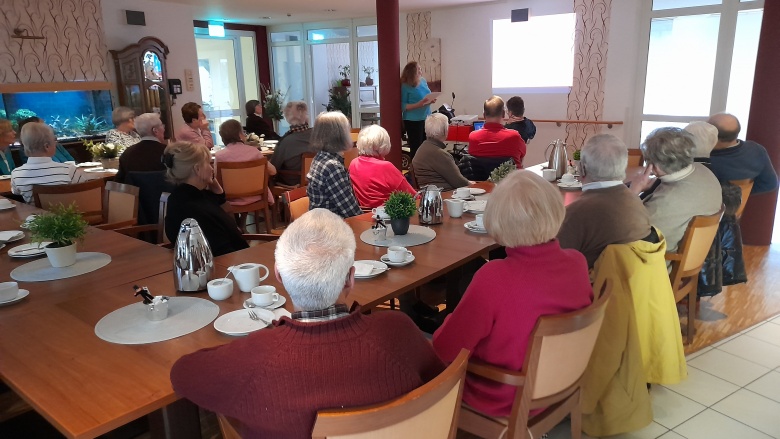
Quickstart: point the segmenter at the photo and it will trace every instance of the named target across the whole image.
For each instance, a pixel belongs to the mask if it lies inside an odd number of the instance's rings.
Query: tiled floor
[[[688,356],[689,377],[686,381],[672,386],[654,386],[651,392],[654,415],[654,422],[643,430],[609,438],[616,439],[780,439],[780,315],[742,331],[738,334]],[[570,439],[568,422],[556,427],[549,435],[550,439]],[[584,439],[590,438],[583,434]]]

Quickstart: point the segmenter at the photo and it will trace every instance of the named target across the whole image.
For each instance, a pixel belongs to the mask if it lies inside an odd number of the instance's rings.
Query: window
[[[531,93],[568,93],[573,83],[575,13],[562,14],[533,17],[526,22],[512,23],[509,19],[493,20],[492,51],[492,86],[494,94]],[[522,55],[518,54],[517,41],[533,41],[533,44],[523,44]]]

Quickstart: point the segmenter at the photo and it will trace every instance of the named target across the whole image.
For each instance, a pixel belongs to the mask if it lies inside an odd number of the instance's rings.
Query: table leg
[[[201,431],[198,407],[188,400],[182,399],[148,415],[151,437],[154,439],[174,439],[201,438]]]
[[[452,313],[459,302],[461,297],[460,290],[460,284],[463,273],[463,265],[448,272],[445,279],[446,285],[445,289],[446,307],[446,314]]]

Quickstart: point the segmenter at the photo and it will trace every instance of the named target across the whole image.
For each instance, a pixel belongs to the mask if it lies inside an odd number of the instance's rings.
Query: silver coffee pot
[[[212,275],[214,268],[213,256],[208,242],[196,220],[188,217],[181,224],[174,250],[173,270],[174,282],[178,291],[190,292],[206,290],[208,281],[212,279]]]
[[[420,224],[426,224],[430,225],[442,223],[442,216],[443,211],[442,206],[442,200],[441,193],[442,189],[434,185],[428,185],[421,188],[417,195],[421,199],[418,207],[419,221]]]
[[[556,179],[560,179],[562,175],[566,174],[569,161],[567,146],[564,142],[559,139],[557,139],[548,145],[545,151],[545,154],[548,158],[548,168],[556,170]]]

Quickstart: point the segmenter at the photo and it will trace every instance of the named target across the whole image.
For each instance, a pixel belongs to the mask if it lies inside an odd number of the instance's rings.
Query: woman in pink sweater
[[[442,360],[448,363],[454,359],[462,347],[472,351],[472,358],[511,370],[520,370],[523,364],[530,335],[539,317],[569,312],[588,306],[593,298],[585,257],[577,251],[561,249],[555,237],[565,215],[563,201],[557,188],[530,171],[519,170],[512,173],[498,184],[492,193],[484,215],[485,226],[490,236],[506,248],[507,259],[492,260],[477,271],[458,306],[433,336],[434,349]],[[509,416],[515,394],[515,388],[490,382],[469,376],[466,381],[463,397],[464,402],[487,415],[496,416]]]
[[[383,159],[390,150],[390,139],[386,130],[378,125],[370,125],[359,132],[357,143],[360,156],[351,162],[349,168],[349,173],[355,195],[361,207],[373,208],[383,205],[393,191],[404,191],[414,195],[416,192],[397,168],[391,163]]]

